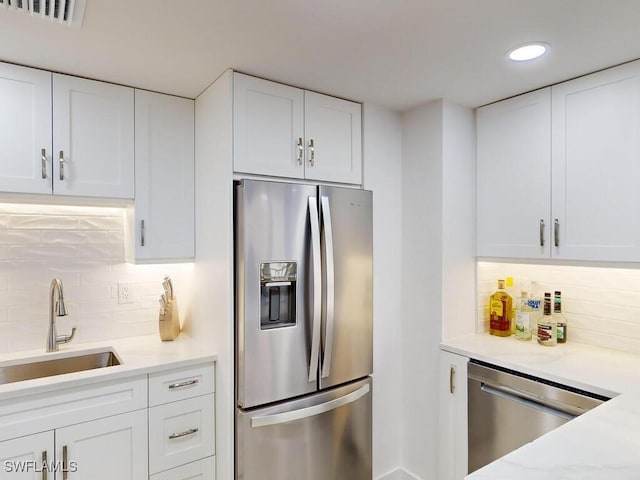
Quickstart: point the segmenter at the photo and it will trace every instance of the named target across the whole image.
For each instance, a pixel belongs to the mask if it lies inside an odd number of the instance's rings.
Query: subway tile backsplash
[[[168,274],[173,278],[183,320],[188,313],[192,264],[135,265],[124,263],[124,209],[120,208],[0,203],[0,353],[44,348],[48,325],[49,286],[52,278],[59,277],[63,281],[66,305],[69,315],[57,319],[59,333],[64,334],[77,327],[75,343],[81,343],[157,333],[158,299],[163,290],[161,284],[163,277]],[[133,290],[134,303],[118,304],[118,282],[130,283]]]
[[[520,282],[524,280],[527,288],[530,281],[537,281],[541,292],[561,290],[563,300],[563,313],[569,324],[569,342],[575,342],[640,353],[640,267],[619,268],[501,263],[495,262],[478,262],[477,275],[478,313],[477,332],[488,332],[488,298],[497,287],[497,279],[509,276],[514,277],[515,287],[519,289]]]

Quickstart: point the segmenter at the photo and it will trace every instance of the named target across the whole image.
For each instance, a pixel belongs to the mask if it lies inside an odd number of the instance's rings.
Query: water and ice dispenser
[[[296,262],[271,262],[260,264],[261,297],[260,318],[260,328],[263,330],[296,325],[296,300],[297,266]]]

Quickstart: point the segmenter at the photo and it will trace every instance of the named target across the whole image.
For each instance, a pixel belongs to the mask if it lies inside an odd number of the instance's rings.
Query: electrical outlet
[[[133,285],[130,283],[118,283],[118,303],[123,304],[134,303],[133,289]]]

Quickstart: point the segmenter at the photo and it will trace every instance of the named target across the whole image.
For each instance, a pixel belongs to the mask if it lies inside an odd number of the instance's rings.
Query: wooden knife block
[[[167,306],[164,311],[160,310],[159,317],[159,333],[162,341],[172,341],[180,334],[180,323],[177,303],[177,299],[175,297],[172,299],[167,301]]]

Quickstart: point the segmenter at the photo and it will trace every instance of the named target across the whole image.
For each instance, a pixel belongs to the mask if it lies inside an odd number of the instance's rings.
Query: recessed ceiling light
[[[510,60],[517,61],[525,61],[534,59],[539,57],[546,53],[550,46],[549,44],[542,42],[536,42],[518,46],[508,51],[507,55]]]

